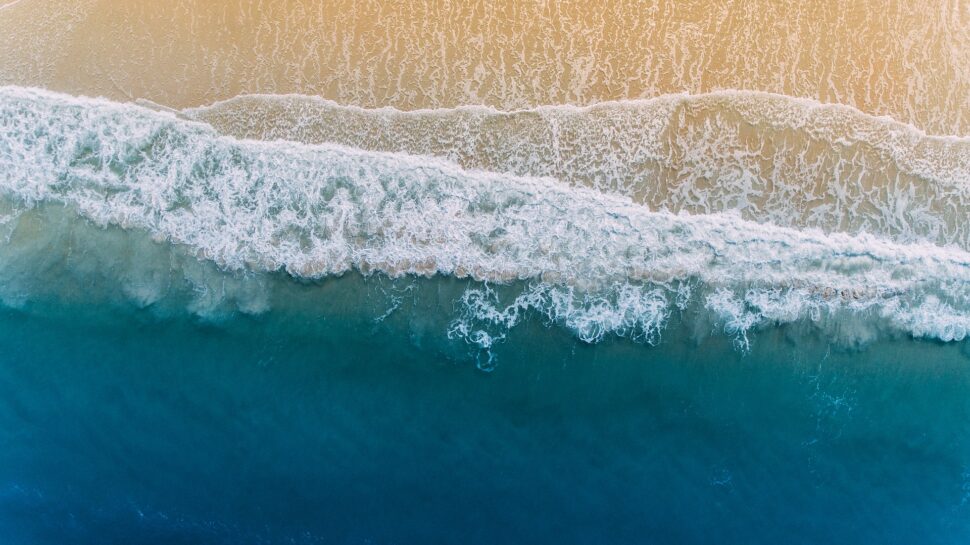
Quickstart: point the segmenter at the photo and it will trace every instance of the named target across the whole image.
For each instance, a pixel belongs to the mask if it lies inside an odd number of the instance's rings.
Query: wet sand
[[[683,1],[627,2],[406,1],[389,3],[367,0],[303,1],[182,0],[169,2],[22,0],[0,9],[0,83],[37,86],[76,94],[101,95],[118,100],[145,98],[176,108],[200,105],[246,93],[303,93],[364,107],[435,108],[477,103],[508,110],[544,104],[583,104],[680,92],[699,93],[722,89],[759,90],[850,105],[872,114],[887,115],[935,134],[970,134],[970,1],[940,0],[919,3],[898,0],[786,2]]]

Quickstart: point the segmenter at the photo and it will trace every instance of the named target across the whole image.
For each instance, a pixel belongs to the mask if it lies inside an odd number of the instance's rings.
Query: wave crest
[[[729,91],[700,95],[671,95],[652,99],[605,103],[590,107],[552,106],[508,112],[481,107],[412,111],[347,107],[315,97],[259,95],[239,97],[210,106],[184,111],[185,116],[211,124],[221,132],[242,138],[295,140],[307,143],[336,143],[362,149],[440,156],[468,168],[530,176],[549,176],[569,184],[625,195],[652,208],[703,214],[737,209],[745,219],[799,228],[812,227],[830,232],[875,233],[905,242],[926,240],[970,249],[970,224],[962,220],[970,214],[970,138],[931,137],[912,127],[850,108],[766,93]]]
[[[453,325],[452,332],[486,348],[496,337],[477,324],[514,328],[522,311],[534,311],[573,330],[584,340],[596,341],[606,334],[632,334],[652,341],[673,308],[702,308],[743,344],[747,330],[765,324],[798,321],[824,322],[844,316],[864,316],[917,336],[960,341],[970,330],[970,253],[927,243],[907,244],[874,235],[801,230],[747,221],[734,212],[692,215],[653,210],[626,197],[563,184],[553,179],[466,170],[445,161],[336,146],[238,140],[217,134],[211,127],[135,106],[9,88],[0,93],[0,190],[16,206],[57,202],[98,224],[140,229],[185,247],[231,271],[284,271],[298,278],[322,278],[352,271],[390,275],[446,275],[497,283],[525,282],[528,287],[511,306],[502,307],[485,295],[468,292],[464,301],[467,312]]]

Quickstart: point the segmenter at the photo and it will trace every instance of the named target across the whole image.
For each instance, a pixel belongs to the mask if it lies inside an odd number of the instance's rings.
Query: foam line
[[[674,307],[702,304],[728,331],[743,339],[746,331],[761,324],[824,319],[845,315],[868,316],[914,335],[949,340],[962,340],[970,329],[970,253],[955,246],[899,242],[884,236],[792,228],[745,220],[736,213],[684,214],[653,210],[628,198],[545,178],[466,170],[449,162],[397,153],[380,153],[339,146],[241,140],[219,135],[209,126],[136,106],[11,88],[0,91],[0,191],[25,207],[33,203],[59,203],[100,225],[145,230],[157,238],[190,248],[200,257],[233,271],[284,271],[299,278],[324,278],[356,270],[365,274],[449,276],[501,283],[524,281],[531,287],[509,306],[470,291],[465,319],[452,332],[485,346],[490,342],[479,323],[513,327],[524,311],[538,311],[592,342],[609,333],[636,331],[647,339]]]
[[[799,228],[813,227],[829,231],[881,234],[903,242],[928,241],[970,248],[970,225],[961,219],[970,214],[970,139],[955,137],[934,137],[890,119],[869,116],[853,108],[757,92],[724,91],[702,95],[671,95],[650,99],[606,103],[588,107],[550,106],[506,112],[480,106],[406,112],[390,108],[368,110],[312,97],[263,95],[240,97],[204,108],[185,110],[185,115],[209,123],[223,133],[242,138],[295,140],[307,143],[337,143],[361,149],[439,156],[469,168],[529,176],[550,176],[569,184],[625,195],[652,208],[699,213],[738,210],[745,219]]]

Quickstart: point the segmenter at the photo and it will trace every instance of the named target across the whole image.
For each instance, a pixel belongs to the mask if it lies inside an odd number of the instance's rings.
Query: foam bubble
[[[903,242],[926,240],[970,248],[970,224],[962,220],[970,213],[970,138],[931,137],[914,128],[889,119],[869,116],[853,108],[758,92],[723,91],[701,95],[677,95],[600,104],[591,107],[549,106],[506,112],[480,107],[410,111],[348,107],[315,97],[261,95],[239,97],[210,106],[184,111],[187,116],[210,123],[222,132],[242,138],[298,140],[309,143],[337,143],[363,149],[440,156],[465,167],[529,176],[551,176],[563,182],[627,196],[654,209],[700,213],[738,210],[745,219],[794,227],[814,227],[829,231],[878,233]]]
[[[465,170],[444,161],[401,154],[371,152],[339,146],[238,140],[218,135],[211,127],[135,106],[8,88],[0,92],[0,190],[20,206],[55,202],[101,225],[144,230],[232,271],[284,271],[300,278],[324,278],[354,270],[397,277],[405,275],[445,275],[499,283],[524,282],[527,288],[505,307],[487,293],[466,293],[463,315],[453,324],[452,333],[487,348],[531,311],[565,326],[592,343],[609,334],[631,335],[654,343],[675,308],[700,308],[743,346],[750,328],[796,321],[823,322],[861,315],[897,331],[949,341],[964,339],[970,327],[970,252],[926,243],[904,244],[882,236],[790,228],[747,221],[734,212],[691,215],[653,210],[626,197],[561,183],[554,179]],[[151,293],[133,295],[151,301]]]

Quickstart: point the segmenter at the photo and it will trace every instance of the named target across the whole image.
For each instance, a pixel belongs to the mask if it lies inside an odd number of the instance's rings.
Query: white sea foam
[[[738,210],[745,219],[785,226],[884,235],[905,243],[924,240],[970,248],[970,222],[963,221],[970,213],[970,138],[932,137],[909,125],[871,116],[850,107],[757,92],[723,91],[701,95],[670,95],[651,99],[604,103],[589,107],[549,106],[507,112],[479,106],[412,111],[344,106],[316,97],[263,95],[239,97],[207,107],[185,110],[186,116],[210,123],[221,132],[243,138],[296,140],[308,143],[337,143],[364,149],[440,156],[466,167],[529,176],[552,176],[565,183],[625,195],[654,209],[700,213]]]
[[[861,317],[875,326],[948,341],[964,339],[970,329],[970,252],[928,243],[904,244],[883,236],[791,228],[747,221],[734,212],[691,215],[651,210],[629,198],[541,178],[468,170],[444,161],[401,154],[371,152],[339,146],[239,140],[217,134],[211,127],[140,107],[6,87],[0,93],[0,192],[19,203],[59,203],[99,224],[147,230],[158,239],[185,246],[228,270],[284,271],[296,277],[321,278],[353,270],[390,275],[450,275],[490,282],[525,281],[526,288],[510,303],[502,303],[484,288],[469,291],[451,333],[486,347],[528,313],[537,313],[574,331],[582,340],[595,341],[607,334],[623,334],[654,342],[671,312],[696,306],[744,345],[747,331],[759,325],[803,321],[825,324],[848,317]]]

